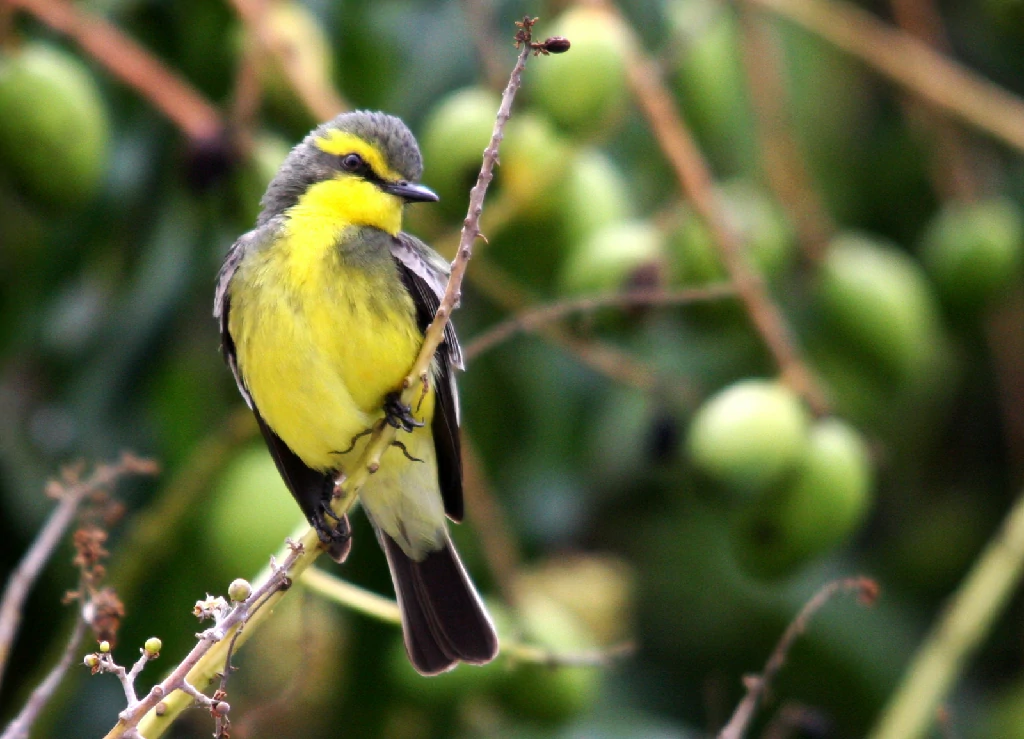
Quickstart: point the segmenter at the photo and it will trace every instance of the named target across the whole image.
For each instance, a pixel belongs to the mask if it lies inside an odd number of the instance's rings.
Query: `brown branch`
[[[747,0],[752,3],[796,23],[864,62],[923,100],[973,127],[999,139],[1024,152],[1024,101],[985,79],[906,33],[883,23],[865,11],[844,0]]]
[[[827,402],[818,382],[804,361],[780,310],[771,299],[760,275],[750,266],[742,245],[728,224],[713,185],[710,173],[693,137],[678,112],[678,108],[664,83],[660,67],[640,51],[639,41],[624,17],[618,14],[633,36],[626,49],[628,83],[666,158],[673,168],[683,193],[706,224],[718,249],[727,272],[754,325],[776,361],[783,381],[805,399],[815,414],[827,413]]]
[[[125,453],[118,463],[98,465],[90,477],[83,481],[77,480],[73,471],[65,471],[63,482],[53,481],[48,485],[47,493],[61,500],[9,578],[0,605],[0,682],[9,658],[12,644],[20,623],[25,599],[73,519],[80,504],[89,496],[108,487],[124,476],[130,474],[149,475],[156,474],[157,468],[154,462]]]
[[[863,604],[870,605],[878,598],[878,584],[865,576],[831,581],[821,588],[802,608],[783,634],[769,658],[761,674],[748,676],[744,680],[747,692],[728,723],[718,735],[718,739],[741,739],[753,718],[759,703],[782,668],[794,643],[806,630],[810,622],[822,608],[836,595],[854,592]]]
[[[306,74],[298,62],[299,58],[288,42],[275,32],[274,28],[267,21],[267,0],[231,0],[233,5],[249,36],[265,53],[272,55],[289,82],[293,90],[312,115],[319,121],[329,120],[346,110],[351,109],[349,105],[329,83],[327,79],[315,79]]]
[[[466,502],[466,511],[478,539],[499,592],[506,603],[514,605],[516,601],[515,580],[522,557],[518,544],[501,506],[496,499],[485,477],[483,463],[469,434],[462,432],[462,449],[464,480],[463,489]]]
[[[79,617],[61,658],[44,679],[32,692],[22,709],[6,728],[0,739],[26,739],[35,721],[58,687],[67,671],[76,658],[78,650],[87,628],[86,620]]]
[[[930,167],[934,188],[944,200],[972,201],[978,198],[981,188],[964,134],[955,123],[913,99],[903,99],[902,104],[904,113],[911,125],[923,132],[933,143],[930,155]],[[940,13],[933,0],[890,0],[894,18],[903,30],[938,51],[948,54],[951,50]]]
[[[75,41],[86,53],[103,66],[115,77],[136,90],[194,141],[207,141],[215,139],[222,134],[225,125],[219,111],[186,82],[165,66],[140,45],[125,35],[115,25],[64,0],[7,0],[11,5],[30,13],[47,25]]]
[[[564,301],[533,307],[499,323],[476,337],[467,344],[464,351],[466,359],[470,360],[492,349],[518,333],[534,331],[541,326],[558,321],[574,314],[589,313],[608,307],[624,308],[639,306],[659,306],[682,305],[715,300],[735,296],[735,291],[731,285],[724,283],[677,290],[649,289],[635,290]]]
[[[787,110],[788,94],[781,73],[781,49],[772,31],[761,18],[754,18],[747,1],[737,5],[742,36],[741,56],[747,79],[754,116],[755,133],[767,182],[794,222],[803,253],[811,262],[818,262],[823,256],[827,243],[835,230],[835,226],[814,184],[800,148],[792,133],[791,121]]]

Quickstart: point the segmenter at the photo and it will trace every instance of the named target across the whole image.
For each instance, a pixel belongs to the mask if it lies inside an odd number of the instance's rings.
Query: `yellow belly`
[[[229,330],[235,344],[238,367],[258,410],[271,429],[310,467],[324,471],[341,468],[343,460],[338,453],[351,447],[353,438],[378,418],[385,393],[398,389],[423,340],[416,324],[413,303],[403,290],[400,301],[382,311],[379,306],[386,272],[368,274],[345,265],[329,246],[317,251],[288,248],[286,244],[280,244],[249,256],[237,271],[231,283]],[[433,397],[427,399],[415,414],[427,420],[433,416]]]

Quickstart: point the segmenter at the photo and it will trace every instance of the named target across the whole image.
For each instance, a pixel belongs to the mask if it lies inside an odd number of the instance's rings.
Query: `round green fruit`
[[[527,79],[527,87],[537,104],[560,125],[574,134],[583,135],[605,130],[623,111],[626,93],[625,51],[630,40],[619,20],[612,14],[600,8],[577,6],[566,11],[556,20],[552,34],[569,38],[571,46],[567,53],[551,56],[533,69]]]
[[[732,181],[720,189],[720,200],[728,226],[743,246],[750,265],[769,281],[784,276],[795,258],[795,236],[782,210],[760,189],[747,181]],[[674,253],[675,267],[683,284],[704,284],[725,279],[727,274],[712,236],[704,221],[688,208],[682,222],[669,241]]]
[[[757,494],[792,471],[802,462],[808,447],[808,413],[793,392],[777,382],[752,379],[737,382],[707,400],[695,414],[686,440],[687,450],[694,464],[706,474],[737,492],[750,495]]]
[[[830,329],[864,356],[874,361],[883,375],[898,384],[910,385],[927,377],[937,361],[942,338],[937,305],[928,281],[919,265],[908,255],[889,243],[862,235],[844,234],[833,241],[821,267],[818,294],[822,313]]]
[[[535,215],[550,214],[557,206],[558,200],[571,158],[571,148],[546,116],[532,111],[526,111],[510,119],[506,127],[505,134],[500,150],[500,175],[503,196],[509,198],[520,209]]]
[[[742,513],[735,534],[737,556],[748,571],[763,576],[777,576],[787,574],[799,566],[840,546],[855,532],[864,520],[872,501],[873,472],[866,445],[857,431],[839,419],[826,419],[812,426],[807,453],[793,480],[758,501],[754,507]]]
[[[108,117],[101,95],[89,70],[76,56],[45,44],[32,43],[0,58],[0,161],[16,185],[33,199],[47,206],[58,207],[80,204],[93,196],[98,189],[107,164],[109,129]]]
[[[588,667],[566,667],[529,663],[519,663],[508,673],[500,690],[500,696],[514,715],[545,723],[557,724],[566,722],[592,706],[597,697],[600,686],[601,670]],[[593,639],[579,620],[560,603],[541,594],[526,592],[518,603],[524,638],[527,644],[549,648],[555,653],[594,648]]]
[[[570,161],[568,174],[561,188],[562,203],[559,212],[563,220],[566,235],[570,243],[580,242],[605,226],[628,219],[634,211],[628,185],[623,174],[611,159],[603,152],[596,148],[586,147],[577,151]]]
[[[500,99],[496,93],[481,87],[471,87],[452,92],[433,107],[425,121],[421,137],[426,181],[441,197],[441,206],[448,212],[464,214],[470,189],[475,182],[482,163],[483,153],[490,140]],[[503,176],[500,168],[498,176]]]
[[[270,556],[280,549],[284,541],[304,521],[303,516],[281,478],[269,453],[261,444],[243,449],[230,461],[216,484],[208,509],[204,517],[204,538],[227,576],[254,573],[267,564]]]
[[[649,222],[632,221],[610,224],[598,230],[581,243],[575,244],[564,265],[561,280],[563,292],[570,294],[593,294],[620,290],[642,271],[650,269],[660,271],[664,261],[664,252],[661,233]]]
[[[949,205],[942,209],[924,234],[921,256],[945,303],[955,309],[974,311],[984,306],[1001,293],[1019,276],[1024,258],[1024,215],[1016,204],[1006,199],[995,199],[974,203]]]

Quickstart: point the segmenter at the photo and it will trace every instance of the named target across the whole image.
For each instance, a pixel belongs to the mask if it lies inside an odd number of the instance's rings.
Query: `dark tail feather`
[[[377,532],[388,560],[402,617],[405,644],[412,664],[423,675],[434,675],[450,669],[460,661],[481,665],[493,659],[498,652],[498,643],[494,628],[450,541],[446,538],[444,549],[429,553],[421,562],[410,559],[396,542],[384,532]]]

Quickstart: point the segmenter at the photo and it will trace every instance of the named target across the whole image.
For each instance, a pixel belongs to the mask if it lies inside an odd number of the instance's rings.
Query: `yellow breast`
[[[412,300],[404,290],[396,290],[397,272],[348,263],[339,247],[336,229],[301,229],[301,239],[287,232],[271,247],[249,255],[238,268],[230,288],[229,330],[234,342],[239,369],[261,416],[278,435],[308,466],[322,471],[339,468],[339,451],[349,448],[354,436],[365,429],[379,414],[385,394],[397,388],[413,363],[422,341]],[[428,420],[432,411],[432,401],[419,411]]]

